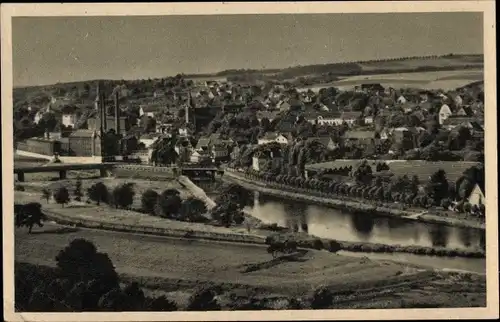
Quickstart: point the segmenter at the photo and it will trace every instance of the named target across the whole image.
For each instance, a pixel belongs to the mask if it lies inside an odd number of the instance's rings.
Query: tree
[[[198,221],[202,214],[206,212],[207,210],[205,203],[201,199],[190,197],[182,202],[179,212],[181,219],[193,222]]]
[[[98,182],[89,187],[87,191],[87,192],[89,199],[97,203],[98,206],[102,202],[107,203],[109,199],[109,192],[107,187],[104,183],[100,182]]]
[[[46,188],[43,188],[42,193],[42,199],[45,199],[48,204],[51,196],[50,190]]]
[[[59,252],[56,257],[57,268],[60,276],[69,280],[74,283],[81,282],[87,283],[89,292],[91,293],[90,306],[97,307],[100,297],[113,289],[119,288],[119,280],[113,264],[107,254],[98,252],[94,244],[87,240],[78,238],[71,241],[69,245]]]
[[[27,226],[31,234],[32,228],[36,223],[39,227],[43,227],[42,221],[48,219],[45,215],[41,210],[41,204],[36,202],[33,202],[22,205],[18,204],[14,204],[15,226],[18,227]]]
[[[133,203],[135,194],[134,187],[134,183],[125,183],[123,184],[115,187],[112,192],[112,198],[114,206],[117,208],[122,207],[120,208],[126,209],[130,207]]]
[[[159,195],[155,190],[149,189],[142,194],[141,199],[141,204],[142,210],[150,214],[154,214],[155,206],[156,205],[158,201]]]
[[[168,218],[171,217],[179,212],[182,202],[182,201],[177,190],[173,189],[167,189],[159,196],[157,205],[156,210],[157,215]]]
[[[76,182],[75,185],[74,194],[76,202],[77,201],[81,201],[82,196],[83,198],[82,186],[82,182],[80,178],[78,177]]]
[[[439,205],[441,200],[442,199],[448,196],[448,192],[449,190],[448,186],[448,182],[446,178],[446,174],[444,170],[440,169],[434,173],[431,177],[429,182],[427,186],[427,193],[430,198],[432,198],[434,204]]]
[[[217,293],[214,289],[209,287],[205,288],[202,287],[196,290],[189,298],[188,302],[187,311],[208,311],[219,310],[220,306],[215,298]]]
[[[53,196],[56,202],[64,207],[64,204],[68,203],[70,201],[70,197],[68,189],[65,187],[59,187],[55,192]]]

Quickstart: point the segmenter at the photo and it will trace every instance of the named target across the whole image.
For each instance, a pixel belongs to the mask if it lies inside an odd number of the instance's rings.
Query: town
[[[12,95],[13,206],[4,212],[5,232],[13,232],[14,312],[175,312],[165,320],[177,320],[177,312],[349,309],[486,308],[486,269],[490,248],[493,191],[486,192],[485,142],[491,92],[486,84],[487,55],[482,53],[482,17],[473,13],[421,14],[376,14],[368,15],[344,14],[168,16],[133,16],[20,18],[13,25],[14,85]]]
[[[268,82],[259,85],[225,81],[192,82],[179,75],[164,79],[141,81],[139,89],[123,82],[84,83],[82,89],[70,88],[62,96],[36,97],[37,107],[32,103],[15,110],[15,132],[17,154],[29,156],[44,155],[71,163],[118,162],[160,166],[185,165],[217,166],[271,176],[284,175],[306,178],[308,173],[315,173],[318,179],[328,184],[332,175],[349,177],[363,160],[377,160],[387,168],[371,167],[368,175],[377,177],[378,186],[399,180],[393,191],[400,191],[401,181],[413,179],[417,182],[416,192],[440,169],[451,184],[450,191],[428,203],[447,204],[449,209],[467,208],[469,213],[484,217],[484,173],[465,177],[464,170],[476,169],[479,174],[484,159],[484,90],[481,81],[450,91],[384,87],[378,83],[360,84],[347,91],[325,86],[317,92],[310,90],[299,90],[290,83]],[[403,200],[412,203],[418,193],[409,193]]]

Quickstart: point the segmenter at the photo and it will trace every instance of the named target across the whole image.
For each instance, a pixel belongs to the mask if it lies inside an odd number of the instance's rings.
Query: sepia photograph
[[[2,5],[2,111],[4,303],[8,321],[186,320],[353,319],[385,319],[498,317],[498,237],[496,113],[495,10],[494,1],[399,1],[395,2],[241,3],[67,4]]]

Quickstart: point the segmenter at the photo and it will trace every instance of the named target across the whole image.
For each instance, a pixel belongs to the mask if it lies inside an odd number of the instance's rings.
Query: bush
[[[155,205],[156,205],[158,201],[159,195],[155,190],[149,189],[142,194],[141,199],[141,207],[143,211],[150,214],[154,214],[155,209]]]
[[[448,198],[444,198],[443,200],[442,198],[440,205],[441,203],[441,207],[442,207],[446,210],[451,206],[451,202]]]
[[[64,204],[68,203],[70,200],[69,192],[67,188],[65,187],[59,187],[55,192],[53,197],[57,203],[62,205],[63,208],[64,206]]]
[[[25,190],[24,186],[16,184],[14,187],[14,190],[17,191],[25,191]]]
[[[329,289],[325,287],[320,287],[315,290],[312,295],[311,302],[311,308],[314,309],[325,309],[329,308],[332,304],[333,300],[333,295]]]
[[[335,253],[342,249],[342,246],[338,241],[334,240],[330,240],[330,242],[328,244],[328,250],[333,253]]]
[[[312,248],[317,249],[315,250],[320,250],[324,248],[324,244],[323,243],[320,239],[314,239],[312,243]]]
[[[215,290],[209,287],[204,288],[199,288],[189,297],[187,309],[189,311],[208,311],[219,310],[220,306],[215,298],[217,294]]]

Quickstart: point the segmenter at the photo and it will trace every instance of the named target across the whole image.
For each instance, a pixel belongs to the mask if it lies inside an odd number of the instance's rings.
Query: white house
[[[145,114],[148,117],[150,117],[154,118],[161,112],[162,108],[161,106],[155,105],[141,105],[140,108],[140,115],[141,119]]]
[[[72,126],[70,127],[74,127],[77,122],[77,117],[76,113],[72,112],[70,112],[62,114],[62,124],[67,127]]]
[[[277,132],[268,132],[264,134],[264,136],[258,139],[258,145],[268,144],[269,143],[276,142],[282,144],[288,144],[288,140],[284,135],[276,133]]]
[[[485,196],[481,188],[478,184],[476,184],[471,192],[469,196],[468,201],[471,205],[474,205],[485,204]]]
[[[364,119],[365,124],[372,124],[373,122],[373,116],[366,116]]]
[[[446,119],[450,117],[452,114],[452,112],[450,108],[447,104],[443,104],[440,109],[439,112],[439,124],[442,125]]]
[[[402,95],[400,95],[397,99],[397,103],[401,104],[405,104],[407,101],[407,99]]]

